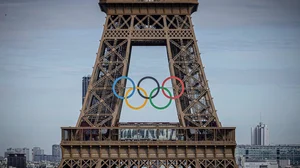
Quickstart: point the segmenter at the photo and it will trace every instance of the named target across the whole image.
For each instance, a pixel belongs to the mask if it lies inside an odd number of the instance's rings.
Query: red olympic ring
[[[185,90],[183,81],[179,78],[175,76],[171,76],[167,78],[163,81],[162,86],[163,87],[164,87],[164,83],[165,84],[167,80],[171,79],[175,79],[179,81],[181,85],[181,89],[182,89],[179,95],[173,97],[169,96],[165,93],[164,89],[162,89],[162,92],[164,95],[165,96],[168,98],[172,99],[176,99],[180,97],[184,92],[184,88]]]

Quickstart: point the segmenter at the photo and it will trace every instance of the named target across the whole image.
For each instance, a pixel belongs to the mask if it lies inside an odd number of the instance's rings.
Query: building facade
[[[7,158],[9,154],[24,154],[26,158],[27,163],[29,160],[30,162],[30,156],[29,152],[30,154],[29,150],[30,152],[29,148],[8,148],[6,152],[5,151],[5,156],[3,157]]]
[[[276,161],[272,160],[271,161],[265,160],[267,161],[249,161],[244,163],[244,166],[241,167],[248,168],[279,168],[278,163]]]
[[[43,154],[39,155],[35,155],[35,162],[39,162],[46,161],[53,162],[53,160],[54,160],[52,155],[48,155]]]
[[[28,162],[30,161],[30,149],[28,148],[23,148],[22,150],[25,155],[27,163]]]
[[[60,162],[61,158],[61,152],[60,145],[55,144],[53,145],[52,146],[52,156],[53,162]]]
[[[88,87],[90,80],[91,77],[88,75],[89,76],[84,76],[82,79],[82,105],[83,103],[85,98],[86,92],[87,94]]]
[[[264,146],[265,145],[269,145],[269,130],[266,124],[263,124],[261,121],[256,127],[252,127],[251,130],[251,145],[260,145]]]
[[[25,154],[8,154],[7,161],[7,167],[25,168],[26,168],[26,158]]]
[[[300,145],[271,145],[267,146],[253,145],[237,145],[236,152],[236,157],[238,158],[237,160],[241,157],[245,159],[245,162],[258,161],[272,160],[276,160],[278,164],[282,162],[284,161],[282,160],[289,160],[289,163],[294,166],[300,166]]]
[[[38,162],[40,160],[34,156],[40,155],[44,155],[44,150],[39,147],[34,147],[32,150],[32,161],[34,161]]]

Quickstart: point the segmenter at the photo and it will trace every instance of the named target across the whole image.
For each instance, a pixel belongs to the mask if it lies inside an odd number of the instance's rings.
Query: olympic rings
[[[154,77],[148,76],[144,77],[139,81],[137,86],[135,86],[135,84],[131,78],[124,76],[122,76],[118,78],[113,82],[112,90],[115,96],[120,99],[125,99],[125,102],[128,107],[134,110],[138,110],[144,107],[147,103],[148,99],[150,100],[150,104],[155,108],[159,110],[161,110],[165,109],[171,105],[172,100],[180,98],[183,95],[184,91],[184,85],[183,81],[179,78],[175,76],[171,76],[165,79],[163,82],[161,88],[158,82]],[[126,91],[125,96],[125,97],[118,95],[115,89],[115,87],[118,81],[122,79],[126,79],[130,81],[132,83],[133,87],[130,88]],[[167,80],[169,80],[170,79],[174,79],[179,81],[181,85],[181,91],[179,95],[172,97],[172,93],[165,87],[164,86]],[[158,95],[160,89],[162,89],[162,91],[165,97],[169,98],[170,100],[166,106],[161,107],[155,106],[152,100],[152,99]],[[154,88],[151,92],[149,96],[149,97],[144,89],[140,87],[140,83],[146,79],[151,79],[155,81],[158,87]],[[137,89],[140,96],[144,98],[145,100],[141,106],[135,107],[129,104],[128,99],[134,95],[135,89]],[[168,96],[165,92],[165,90],[167,91],[169,95]],[[129,96],[129,91],[130,93],[132,90],[132,92]],[[143,93],[142,95],[140,92],[141,90]],[[154,94],[155,90],[157,92]]]
[[[168,98],[172,99],[176,99],[180,97],[181,97],[184,92],[184,85],[183,81],[179,78],[174,76],[171,76],[167,78],[163,81],[162,86],[163,88],[167,80],[171,79],[175,79],[179,81],[182,87],[182,89],[179,95],[178,95],[174,97],[173,97],[166,95],[166,94],[162,88],[162,91],[165,97],[166,96]]]
[[[160,88],[159,82],[153,77],[149,76],[145,76],[147,77],[144,77],[138,82],[137,87],[139,87],[141,82],[146,79],[153,79],[156,83],[158,87],[157,92],[152,96],[154,97],[149,96],[152,98],[156,97],[158,95]],[[139,90],[138,91],[139,95],[144,98],[147,99],[149,99],[149,97],[147,97],[141,94]]]
[[[152,101],[152,95],[155,90],[159,90],[159,88],[156,88],[152,90],[149,97],[150,97],[149,100],[150,100],[150,104],[155,108],[159,110],[161,110],[166,109],[169,105],[170,107],[170,105],[172,101],[172,99],[170,99],[167,105],[163,107],[159,107],[155,105],[154,104]],[[167,91],[171,97],[172,94],[171,93],[167,88],[161,87],[162,90],[165,90],[163,89],[167,90]]]
[[[148,100],[149,99],[145,99],[144,103],[140,106],[138,107],[131,106],[128,101],[128,98],[125,98],[125,102],[127,106],[131,108],[131,109],[138,110],[144,107],[146,104]],[[137,87],[136,86],[137,90],[141,90],[147,97],[147,93],[146,92],[143,88]],[[125,97],[127,97],[129,93],[133,88],[129,88],[129,90],[125,93]]]
[[[135,91],[135,84],[131,78],[124,76],[122,76],[118,78],[114,81],[112,88],[114,95],[120,99],[124,99],[125,98],[120,96],[116,93],[115,88],[115,86],[119,80],[123,79],[127,79],[132,83],[133,87],[133,92],[126,98],[128,98],[132,97]]]

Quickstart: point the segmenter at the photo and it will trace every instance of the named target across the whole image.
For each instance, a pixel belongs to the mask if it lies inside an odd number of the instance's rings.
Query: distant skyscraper
[[[6,152],[5,153],[5,157],[7,158],[9,154],[25,154],[26,160],[26,161],[30,161],[29,148],[8,148]]]
[[[52,158],[54,162],[59,162],[61,159],[61,153],[60,146],[56,144],[55,144],[53,145],[52,146]]]
[[[28,148],[23,148],[23,151],[26,157],[26,160],[27,162],[30,161],[30,149]]]
[[[88,87],[90,80],[91,77],[88,75],[89,76],[84,76],[82,79],[82,104],[83,104],[85,97],[86,94],[88,90]]]
[[[257,125],[254,129],[252,126],[251,131],[251,145],[263,145],[261,146],[269,145],[269,130],[266,125],[261,122],[260,121],[259,125]]]
[[[39,155],[44,155],[44,150],[39,147],[34,147],[32,150],[32,160],[34,161],[38,161],[40,160],[36,160],[38,159],[34,157],[36,156]]]
[[[9,154],[7,158],[7,167],[25,168],[26,168],[26,158],[25,154]]]
[[[15,149],[13,148],[8,148],[4,154],[4,157],[7,158],[9,154],[15,154]]]

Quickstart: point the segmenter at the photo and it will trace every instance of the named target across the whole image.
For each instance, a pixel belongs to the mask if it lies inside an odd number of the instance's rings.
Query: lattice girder
[[[117,168],[115,167],[122,168],[132,168],[130,167],[139,168],[193,168],[235,168],[234,160],[233,159],[229,160],[224,159],[219,160],[215,159],[216,160],[202,159],[204,160],[198,159],[194,159],[172,160],[154,160],[132,159],[107,159],[103,160],[99,159],[91,159],[87,160],[79,159],[72,159],[68,160],[63,160],[61,165],[65,168],[75,168],[73,167],[80,168]]]
[[[62,128],[61,146],[62,150],[62,159],[59,168],[171,168],[236,168],[235,157],[235,127],[221,127],[212,99],[202,63],[191,18],[191,14],[197,10],[198,0],[100,0],[100,8],[107,14],[103,32],[85,99],[77,123],[77,127],[68,127]],[[130,62],[131,48],[135,46],[165,46],[167,51],[167,57],[169,64],[170,76],[176,76],[182,80],[185,89],[181,97],[175,100],[176,107],[179,123],[119,123],[123,100],[115,96],[112,90],[112,86],[117,77],[127,76]],[[124,96],[127,80],[121,80],[115,85],[115,90],[118,95]],[[171,79],[173,96],[179,95],[182,90],[181,82]]]
[[[176,105],[179,122],[184,126],[194,126],[198,127],[217,126],[221,126],[217,116],[209,90],[208,84],[205,76],[203,66],[200,59],[200,54],[198,50],[190,16],[188,15],[108,15],[106,18],[106,26],[104,26],[103,34],[96,60],[90,84],[77,126],[112,126],[118,123],[121,111],[122,101],[113,95],[112,89],[112,85],[115,79],[121,76],[127,76],[130,59],[131,49],[133,45],[161,45],[166,46],[167,50],[171,76],[176,76],[184,81],[185,92],[181,98],[176,100]],[[122,80],[117,84],[116,91],[120,96],[124,96],[126,85],[126,81]],[[181,87],[178,81],[172,81],[174,95],[178,95],[181,91]]]

